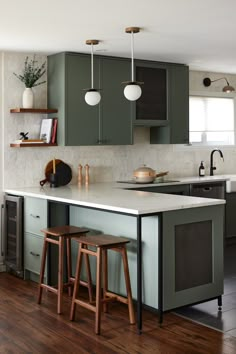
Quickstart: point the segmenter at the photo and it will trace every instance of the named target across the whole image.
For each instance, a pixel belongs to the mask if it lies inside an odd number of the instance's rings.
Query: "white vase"
[[[34,96],[32,88],[25,88],[24,92],[23,93],[23,108],[33,108],[34,102]]]

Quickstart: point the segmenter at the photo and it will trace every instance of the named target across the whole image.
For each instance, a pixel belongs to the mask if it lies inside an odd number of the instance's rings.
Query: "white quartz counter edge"
[[[194,197],[174,195],[127,190],[121,189],[123,187],[121,186],[117,188],[117,183],[98,183],[94,184],[91,184],[87,187],[83,186],[79,187],[76,185],[70,185],[63,187],[56,188],[44,187],[29,187],[10,189],[5,189],[5,192],[9,194],[39,198],[81,206],[106,210],[136,215],[141,215],[189,208],[202,207],[214,205],[224,204],[226,200],[213,199]]]

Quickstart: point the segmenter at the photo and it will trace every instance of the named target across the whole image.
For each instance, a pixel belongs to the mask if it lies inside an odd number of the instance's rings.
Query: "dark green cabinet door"
[[[169,111],[168,120],[168,126],[162,127],[151,127],[150,132],[150,142],[154,144],[158,143],[161,144],[187,144],[189,141],[189,70],[187,66],[181,65],[171,65],[169,68],[169,77],[168,100],[168,113]]]
[[[65,63],[66,57],[65,53],[62,53],[49,56],[47,62],[47,86],[48,84],[47,97],[48,107],[56,107],[58,110],[58,114],[57,143],[60,145],[65,145],[65,109],[66,105],[65,98]]]
[[[65,139],[67,146],[86,145],[95,145],[98,143],[99,135],[99,105],[94,106],[90,106],[86,103],[84,98],[86,91],[83,90],[86,88],[90,88],[91,84],[91,64],[90,57],[86,56],[70,54],[66,56],[66,102]],[[99,71],[99,65],[98,60],[94,59],[94,84],[97,89],[100,81],[98,79]]]
[[[224,208],[223,204],[214,206],[188,209],[173,211],[163,213],[163,304],[164,310],[170,310],[179,307],[214,298],[223,294],[223,246],[223,230]]]
[[[226,211],[225,216],[226,222],[225,233],[227,238],[236,237],[236,220],[235,216],[236,206],[236,193],[227,193],[226,196]]]
[[[132,128],[132,118],[131,103],[124,98],[122,81],[126,81],[130,75],[130,61],[126,59],[112,58],[105,58],[101,56],[94,56],[94,84],[95,88],[101,88],[101,101],[99,105],[93,106],[87,105],[84,99],[85,93],[84,89],[91,87],[91,59],[90,55],[75,53],[59,53],[48,57],[48,102],[49,106],[58,108],[58,144],[68,146],[91,145],[113,145],[132,144],[133,137]]]
[[[181,144],[189,142],[189,71],[188,67],[184,66],[172,66],[171,69],[170,87],[169,98],[170,121],[171,131],[171,140],[170,138],[172,144]]]
[[[102,89],[101,93],[102,97],[100,106],[101,112],[101,144],[106,145],[125,145],[132,144],[133,139],[132,126],[132,118],[131,103],[124,96],[123,92],[124,88],[123,81],[128,81],[130,74],[130,62],[124,59],[110,58],[102,58],[101,61],[100,70]]]

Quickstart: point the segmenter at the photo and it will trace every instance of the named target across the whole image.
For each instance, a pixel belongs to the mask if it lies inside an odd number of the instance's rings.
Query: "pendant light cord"
[[[131,82],[134,82],[134,36],[133,38],[134,34],[132,30],[131,35]]]
[[[94,86],[94,80],[93,75],[94,77],[93,66],[93,44],[91,44],[91,87],[93,90]]]

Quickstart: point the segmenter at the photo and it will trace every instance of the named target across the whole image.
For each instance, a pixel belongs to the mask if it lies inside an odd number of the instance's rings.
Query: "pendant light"
[[[93,46],[99,44],[99,41],[97,40],[86,40],[86,44],[89,45],[91,45],[91,87],[90,89],[86,89],[85,100],[87,104],[92,106],[96,105],[100,102],[101,98],[101,95],[97,88],[96,90],[94,87],[94,77],[93,58]]]
[[[124,90],[124,95],[128,100],[132,101],[136,101],[141,96],[142,92],[140,85],[144,83],[142,82],[138,82],[134,80],[134,39],[133,37],[134,33],[138,33],[140,32],[140,28],[138,27],[127,27],[125,30],[125,32],[131,34],[131,81],[126,82],[122,82],[127,84]]]

